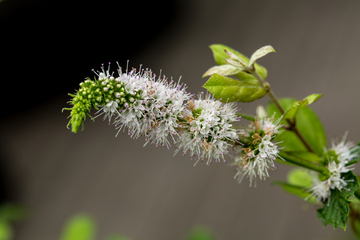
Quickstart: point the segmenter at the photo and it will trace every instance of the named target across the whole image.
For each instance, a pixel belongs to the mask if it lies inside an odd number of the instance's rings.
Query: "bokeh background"
[[[1,80],[0,159],[0,201],[24,205],[29,209],[29,217],[15,225],[15,240],[58,239],[64,222],[76,213],[85,212],[95,217],[98,224],[98,240],[112,233],[121,233],[134,240],[151,239],[183,239],[191,227],[200,225],[208,227],[220,239],[232,240],[239,239],[298,240],[353,239],[349,225],[347,232],[329,227],[323,228],[321,221],[316,219],[316,207],[285,193],[279,187],[271,185],[274,180],[285,180],[289,166],[278,164],[278,168],[267,181],[259,182],[257,188],[249,188],[247,181],[239,184],[233,179],[236,170],[224,164],[198,164],[195,168],[188,156],[173,156],[173,151],[152,146],[143,147],[143,140],[131,140],[126,134],[115,137],[114,128],[101,121],[85,121],[85,131],[73,134],[66,128],[68,112],[60,112],[69,99],[68,93],[73,93],[84,77],[93,77],[92,69],[100,69],[101,63],[118,62],[125,67],[127,59],[133,67],[143,66],[177,79],[181,76],[191,92],[199,92],[206,79],[200,78],[206,70],[215,64],[208,45],[215,43],[228,45],[249,56],[261,46],[272,45],[277,51],[258,61],[268,69],[268,80],[277,96],[302,98],[313,93],[323,93],[323,97],[311,106],[319,115],[327,132],[329,143],[333,137],[349,132],[348,138],[357,142],[360,138],[359,118],[360,84],[359,73],[360,57],[360,2],[356,0],[337,1],[329,0],[298,1],[222,0],[115,1],[1,0],[0,5]],[[255,103],[239,104],[243,112],[253,114],[258,104],[266,105],[269,98],[265,97]]]

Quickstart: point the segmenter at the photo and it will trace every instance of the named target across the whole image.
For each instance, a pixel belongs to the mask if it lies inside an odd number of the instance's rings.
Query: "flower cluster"
[[[72,127],[72,132],[77,132],[79,128],[92,108],[98,109],[95,118],[101,116],[114,124],[118,132],[125,131],[133,138],[145,137],[145,145],[149,143],[170,148],[172,143],[176,144],[177,149],[175,153],[181,151],[185,154],[189,151],[191,157],[196,157],[197,161],[205,159],[209,165],[213,160],[218,161],[223,160],[229,149],[238,139],[238,131],[232,124],[240,119],[236,116],[236,103],[223,103],[210,95],[199,94],[197,99],[190,93],[186,91],[186,84],[169,80],[165,76],[157,78],[149,69],[134,70],[123,72],[120,66],[117,72],[118,76],[113,76],[108,69],[106,71],[103,66],[100,72],[94,72],[99,77],[93,81],[89,79],[80,84],[81,88],[75,95],[70,95],[74,98],[69,102],[74,106],[66,110],[71,110],[69,123]]]
[[[327,156],[326,162],[326,166],[329,171],[329,178],[323,180],[321,175],[317,173],[314,173],[313,184],[310,190],[312,194],[308,197],[314,196],[318,202],[323,202],[330,197],[331,191],[336,189],[340,191],[343,189],[345,189],[349,181],[354,181],[354,179],[344,179],[346,178],[342,175],[354,169],[351,160],[358,157],[356,151],[360,148],[351,142],[345,142],[346,136],[348,134],[345,134],[341,142],[337,143],[333,140],[331,149],[326,150]]]
[[[234,178],[241,182],[245,178],[249,179],[251,187],[254,181],[256,187],[256,182],[255,180],[258,176],[261,181],[269,177],[268,169],[276,170],[274,162],[277,158],[281,158],[279,155],[279,149],[277,145],[273,140],[280,132],[279,128],[281,127],[280,120],[273,121],[275,120],[266,116],[261,115],[249,126],[248,130],[243,132],[243,146],[241,149],[241,154],[235,158],[235,164],[237,167],[237,172]]]
[[[141,136],[145,136],[147,145],[149,142],[158,146],[163,146],[172,147],[167,137],[171,135],[172,141],[176,142],[175,138],[179,135],[176,130],[179,126],[179,120],[181,113],[185,110],[186,104],[191,98],[191,94],[185,91],[186,84],[182,85],[173,81],[168,81],[165,77],[157,79],[155,75],[150,71],[139,72],[133,71],[126,73],[122,73],[120,68],[119,77],[114,80],[120,82],[125,85],[125,91],[131,96],[120,111],[115,121],[119,133],[123,129],[127,129],[130,136],[134,138]]]
[[[240,120],[240,118],[236,116],[236,103],[228,103],[224,104],[220,101],[216,100],[210,95],[204,95],[203,93],[198,95],[198,100],[190,101],[187,110],[182,113],[186,121],[182,123],[182,135],[175,154],[181,149],[185,155],[188,150],[191,157],[195,156],[197,160],[195,164],[200,160],[206,160],[209,165],[214,158],[216,162],[221,159],[225,162],[224,156],[229,153],[228,149],[236,142],[238,141],[238,135],[232,124],[232,123]]]

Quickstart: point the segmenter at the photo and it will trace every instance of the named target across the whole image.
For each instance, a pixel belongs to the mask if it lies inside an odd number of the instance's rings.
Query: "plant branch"
[[[273,91],[271,89],[270,84],[263,79],[255,70],[251,70],[251,74],[259,81],[267,92],[269,96],[279,110],[282,115],[284,115],[285,111],[279,102]],[[291,121],[290,119],[286,119],[288,123],[288,125],[286,128],[286,129],[295,133],[299,139],[303,144],[309,152],[315,153],[315,152],[300,132],[296,127],[296,125],[295,121]]]

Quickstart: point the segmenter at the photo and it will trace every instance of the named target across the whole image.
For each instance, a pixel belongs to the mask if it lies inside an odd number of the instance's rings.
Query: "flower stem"
[[[299,166],[306,168],[325,175],[329,175],[329,171],[327,168],[316,163],[308,160],[307,158],[303,157],[297,155],[296,152],[282,152],[282,153],[281,157],[286,160],[286,162],[292,163]]]
[[[273,91],[271,89],[270,84],[263,79],[255,70],[250,71],[252,72],[251,73],[262,85],[271,99],[279,110],[282,115],[286,112],[285,111],[279,102]],[[288,127],[287,125],[286,129],[287,130],[294,132],[309,152],[315,153],[315,152],[300,132],[296,127],[296,125],[295,121],[291,121],[290,119],[286,119],[288,123]]]

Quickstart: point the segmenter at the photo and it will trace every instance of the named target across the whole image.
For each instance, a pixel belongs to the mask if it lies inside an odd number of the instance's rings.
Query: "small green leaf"
[[[12,240],[13,238],[13,231],[9,223],[4,221],[0,221],[0,240]]]
[[[340,191],[336,189],[332,190],[329,198],[322,209],[317,210],[318,214],[318,218],[322,220],[324,227],[328,224],[332,225],[335,228],[342,228],[346,230],[347,221],[350,210],[349,203],[351,202],[347,199],[354,194],[359,188],[359,182],[356,176],[350,171],[343,174],[342,175],[348,182],[345,188],[347,188]]]
[[[269,46],[265,46],[255,51],[252,55],[249,62],[249,66],[251,67],[255,62],[256,61],[260,58],[261,58],[268,54],[268,53],[275,52],[274,48],[272,46],[268,45]]]
[[[233,66],[242,71],[244,71],[246,66],[244,63],[230,59],[226,59],[226,63],[228,63],[228,64]]]
[[[308,188],[312,186],[312,183],[313,175],[310,174],[308,170],[305,170],[301,168],[294,168],[296,169],[292,169],[288,174],[287,178],[289,183],[294,185],[299,186],[304,188]]]
[[[234,101],[245,102],[251,102],[258,99],[263,97],[266,93],[266,90],[261,86],[257,80],[251,81],[247,81],[237,80],[219,75],[214,73],[204,85],[203,87],[207,89],[211,93],[218,99],[221,98],[223,102],[230,102]]]
[[[62,235],[61,240],[91,240],[95,238],[95,230],[96,226],[94,221],[90,216],[82,214],[78,214],[80,215],[76,215],[69,220],[66,224],[63,231]]]
[[[231,65],[226,64],[226,65],[215,66],[206,71],[202,77],[210,76],[216,73],[217,74],[224,76],[235,75],[238,73],[240,73],[242,70]]]
[[[226,50],[234,54],[240,58],[241,62],[242,62],[248,65],[249,63],[249,58],[248,58],[242,54],[235,50],[227,46],[220,44],[214,44],[210,46],[210,47],[213,53],[215,61],[218,65],[222,65],[227,64],[226,59],[229,59],[229,55],[224,51]],[[255,64],[255,69],[258,74],[265,80],[267,76],[267,69],[262,66],[256,63]],[[240,73],[233,75],[242,80],[251,80],[255,79],[252,75],[244,72],[240,72]]]
[[[204,227],[195,227],[190,233],[186,239],[189,240],[214,240],[216,239],[214,235],[208,229]]]
[[[305,106],[297,112],[295,119],[296,121],[296,126],[299,131],[305,139],[319,156],[321,156],[324,150],[327,145],[326,141],[326,137],[324,129],[319,119],[315,113],[308,107]],[[296,134],[290,131],[285,131],[276,138],[279,143],[279,147],[285,147],[285,151],[307,151],[306,147],[303,144],[298,138]],[[275,119],[280,118],[281,115],[275,104],[271,103],[267,107],[268,116],[272,116],[274,114]],[[290,98],[284,98],[279,100],[281,106],[285,109],[289,108],[294,102],[297,102],[297,100]],[[288,125],[287,121],[284,119],[282,122],[283,124]]]
[[[305,188],[301,186],[299,186],[292,184],[284,182],[279,181],[275,181],[274,184],[276,185],[280,185],[283,189],[285,191],[298,197],[311,203],[316,203],[316,201],[314,197],[309,197],[311,193],[307,192]]]
[[[350,166],[360,161],[360,141],[357,146],[358,147],[355,147],[353,151],[352,152],[352,153],[356,153],[357,156],[347,163],[346,166]]]
[[[286,110],[284,114],[284,118],[287,118],[293,120],[296,116],[296,115],[302,108],[311,104],[318,100],[322,95],[320,94],[313,94],[307,97],[303,100],[295,102]]]
[[[0,221],[16,221],[24,219],[26,216],[26,208],[22,206],[11,204],[5,204],[0,207]]]

